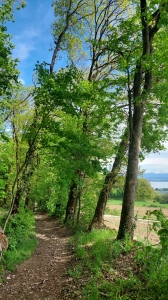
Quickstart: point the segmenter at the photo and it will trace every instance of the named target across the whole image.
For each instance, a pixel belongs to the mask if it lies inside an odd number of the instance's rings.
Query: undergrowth
[[[31,210],[20,209],[20,211],[17,215],[13,215],[10,219],[7,225],[5,233],[8,239],[9,245],[8,250],[3,252],[3,254],[2,258],[0,262],[0,279],[2,282],[3,278],[3,273],[7,270],[13,271],[16,267],[19,264],[25,260],[31,255],[35,248],[37,243],[35,233],[35,223],[34,214]],[[3,216],[0,220],[0,226],[3,226],[5,217],[3,214]]]
[[[116,235],[115,231],[104,229],[98,230],[94,229],[92,232],[88,233],[80,231],[76,232],[71,241],[74,246],[77,262],[78,262],[74,269],[68,271],[69,275],[75,280],[78,287],[75,293],[77,294],[79,299],[88,300],[101,300],[105,299],[114,300],[167,300],[168,290],[168,255],[165,231],[167,235],[167,222],[163,214],[154,212],[156,216],[160,221],[161,226],[157,232],[160,237],[160,244],[154,247],[150,245],[145,245],[142,243],[135,241],[131,242],[127,237],[124,242],[116,240]],[[164,233],[164,238],[160,235]]]

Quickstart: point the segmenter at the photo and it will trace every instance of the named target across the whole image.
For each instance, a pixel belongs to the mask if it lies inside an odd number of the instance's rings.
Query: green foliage
[[[155,191],[152,187],[149,181],[144,178],[138,178],[138,184],[137,188],[135,201],[139,201],[148,202],[155,200],[156,195]],[[117,187],[113,189],[112,190],[110,196],[114,199],[122,199],[123,195],[124,185],[124,180],[120,181],[117,183]]]
[[[13,113],[10,119],[15,133],[15,141],[16,167],[19,171],[27,153],[27,149],[37,137],[36,149],[40,158],[36,165],[37,156],[27,170],[34,172],[29,185],[31,202],[37,202],[38,208],[59,216],[64,216],[70,184],[72,179],[76,182],[81,194],[81,213],[75,247],[77,255],[89,269],[90,280],[84,293],[84,299],[133,299],[135,292],[138,300],[144,298],[146,290],[142,289],[142,298],[138,290],[144,286],[137,277],[133,278],[132,274],[125,280],[119,278],[114,281],[107,282],[105,274],[110,277],[114,272],[113,260],[117,259],[121,254],[130,252],[133,246],[126,237],[124,244],[114,240],[115,233],[109,230],[95,231],[84,236],[80,229],[89,223],[94,212],[96,202],[102,182],[103,163],[107,164],[109,158],[114,157],[117,150],[122,125],[127,121],[127,90],[132,87],[137,63],[142,56],[142,40],[141,27],[139,19],[139,5],[134,3],[134,10],[128,15],[130,1],[124,8],[116,7],[117,3],[105,1],[97,2],[69,1],[55,0],[53,4],[55,19],[53,26],[53,34],[57,50],[66,49],[73,60],[74,56],[80,56],[82,52],[82,43],[90,49],[87,54],[91,53],[91,65],[93,69],[92,80],[87,80],[88,74],[82,72],[72,65],[54,73],[50,74],[46,63],[36,65],[37,84],[33,94],[37,122],[32,126],[32,116],[34,112],[25,103],[19,93],[6,102],[2,96],[1,109],[4,113],[9,111]],[[143,74],[153,65],[153,76],[156,84],[152,87],[152,93],[148,96],[144,118],[144,126],[142,136],[142,156],[147,152],[160,150],[168,132],[162,130],[167,123],[167,51],[165,45],[167,28],[166,24],[167,20],[166,11],[160,24],[163,28],[156,37],[154,43],[154,55],[152,59],[146,56],[143,62]],[[8,224],[6,233],[9,239],[9,249],[3,256],[3,262],[11,269],[25,256],[25,247],[29,249],[34,247],[34,236],[30,236],[34,229],[34,219],[30,212],[25,212],[22,208],[19,214],[13,216]],[[0,64],[1,73],[0,78],[0,96],[12,94],[11,87],[18,77],[17,60],[12,60],[11,51],[13,47],[4,24],[13,18],[13,7],[14,1],[7,0],[1,5],[0,22],[1,33],[0,38],[1,53]],[[15,166],[12,174],[8,174],[12,156],[10,150],[9,141],[5,140],[6,135],[1,132],[0,157],[1,161],[0,172],[0,198],[2,202],[6,194],[5,185],[16,172]],[[153,223],[153,228],[159,235],[164,256],[167,252],[167,221],[161,213],[155,212],[158,222]],[[136,200],[145,202],[153,200],[155,196],[154,191],[144,178],[138,180]],[[149,268],[151,274],[153,270],[153,282],[157,281],[156,290],[161,296],[162,281],[157,280],[160,271],[166,281],[164,261],[160,270],[158,263],[155,270],[147,260],[145,266]],[[122,198],[123,184],[112,190],[112,196],[116,198]],[[152,21],[152,15],[155,10],[155,3],[148,2],[148,19]],[[68,272],[73,278],[79,277],[83,269],[80,267]],[[149,260],[159,261],[160,251],[153,252],[153,256],[148,255]],[[148,283],[147,289],[152,290],[152,283],[145,272],[143,276]],[[142,248],[142,258],[147,253],[148,249]],[[84,179],[79,178],[79,173],[84,174]]]
[[[31,211],[25,210],[21,208],[18,214],[14,216],[14,214],[11,218],[7,225],[6,231],[5,233],[7,237],[9,242],[9,246],[7,251],[3,252],[3,255],[1,263],[3,265],[9,270],[14,270],[18,264],[19,264],[29,257],[35,248],[36,244],[35,229],[35,224],[34,215]],[[0,225],[3,226],[5,216],[2,216],[4,217],[0,219]]]
[[[156,221],[152,223],[151,227],[150,225],[150,230],[154,230],[158,235],[160,239],[160,243],[162,248],[162,252],[164,255],[168,255],[168,219],[163,213],[160,208],[160,210],[149,211],[148,210],[146,214],[148,218],[153,215],[154,216],[156,217]]]
[[[41,125],[43,129],[43,133],[40,137],[40,143],[45,147],[51,148],[57,150],[57,156],[63,163],[63,159],[67,164],[68,160],[73,171],[80,170],[84,171],[89,175],[100,167],[99,160],[104,159],[111,155],[112,150],[112,145],[110,141],[110,125],[112,121],[109,116],[110,99],[107,98],[106,86],[103,82],[98,84],[89,82],[83,79],[83,74],[72,66],[71,66],[59,71],[58,73],[44,76],[43,73],[40,73],[40,81],[41,86],[35,90],[35,99],[37,107],[40,107],[40,114],[43,118],[43,121]]]
[[[0,70],[1,68],[0,77],[0,96],[5,95],[10,95],[10,89],[14,81],[17,82],[18,78],[19,72],[16,67],[18,62],[17,58],[13,60],[11,52],[14,47],[14,46],[11,42],[11,36],[7,31],[7,27],[4,25],[9,21],[14,21],[13,14],[14,7],[15,1],[13,0],[4,0],[0,6],[0,47],[1,51],[0,62]],[[25,3],[21,1],[21,3],[15,8],[19,9],[25,6]]]
[[[114,188],[112,189],[110,194],[110,198],[116,199],[120,199],[118,200],[122,199],[123,195],[123,187],[118,187],[120,188]]]
[[[99,272],[99,268],[104,259],[110,258],[111,256],[111,251],[110,246],[111,248],[109,241],[114,238],[115,234],[115,232],[111,230],[93,230],[93,231],[87,234],[81,232],[77,232],[74,237],[72,242],[75,243],[75,249],[77,257],[84,260],[87,256],[88,258],[87,264],[91,272],[97,274],[95,273]]]
[[[168,204],[168,193],[158,193],[157,191],[155,198],[155,200],[161,204]]]
[[[82,266],[80,265],[78,265],[78,266],[73,269],[74,270],[69,269],[67,272],[67,274],[68,274],[73,278],[78,278],[80,275],[82,270]]]
[[[98,197],[100,192],[101,187],[103,183],[103,177],[101,174],[94,172],[96,173],[92,175],[92,178],[88,178],[84,180],[83,187],[82,186],[81,204],[82,202],[81,210],[81,214],[80,219],[78,225],[82,226],[86,228],[91,221],[93,217],[95,210],[97,202]]]
[[[155,248],[151,246],[145,246],[141,243],[137,242],[135,243],[126,238],[124,242],[118,241],[115,240],[115,233],[109,230],[94,230],[88,234],[78,231],[71,241],[73,243],[78,263],[75,267],[74,271],[70,269],[70,273],[73,278],[78,278],[79,287],[76,291],[80,298],[94,300],[105,299],[142,300],[144,299],[153,300],[161,299],[166,300],[168,289],[168,287],[166,283],[168,279],[167,266],[168,268],[167,256],[162,256],[162,248]],[[85,285],[80,286],[83,276],[85,279]]]
[[[38,64],[36,68],[38,75],[38,81],[39,85],[34,92],[35,103],[39,113],[40,123],[39,145],[42,147],[40,154],[42,158],[39,169],[33,180],[33,185],[34,190],[32,194],[33,198],[37,198],[40,207],[52,213],[56,213],[56,206],[61,205],[63,214],[67,200],[72,177],[81,192],[81,214],[83,221],[90,220],[95,206],[95,201],[98,194],[99,184],[99,173],[103,170],[103,166],[114,151],[111,139],[111,126],[115,119],[110,117],[109,112],[111,104],[111,100],[107,91],[107,84],[105,81],[99,82],[90,82],[86,80],[84,74],[72,65],[53,74],[50,75],[44,64]],[[79,173],[84,175],[83,179],[79,178]]]
[[[0,157],[1,161],[0,172],[0,198],[1,204],[5,207],[9,206],[12,197],[11,193],[12,187],[15,181],[16,176],[18,175],[21,177],[17,179],[17,187],[19,187],[23,173],[21,172],[25,161],[28,157],[27,154],[27,150],[29,146],[30,140],[28,141],[25,136],[32,121],[33,110],[31,104],[30,104],[32,99],[31,96],[32,89],[23,87],[21,84],[13,85],[10,91],[12,96],[3,107],[3,101],[1,107],[3,112],[2,114],[3,118],[8,122],[7,128],[4,123],[3,132],[6,138],[0,139]],[[33,160],[32,165],[32,169],[36,163]]]
[[[139,178],[138,181],[138,185],[137,189],[136,196],[135,200],[138,201],[150,201],[155,199],[155,191],[152,187],[149,181],[144,178]]]
[[[68,190],[70,183],[71,176],[69,174],[70,170],[66,172],[66,167],[64,170],[65,164],[63,167],[57,158],[52,156],[45,150],[40,151],[41,163],[35,171],[30,183],[31,190],[30,193],[30,198],[33,199],[36,204],[38,209],[42,211],[47,211],[51,215],[56,215],[62,217],[64,214],[68,196]]]
[[[145,282],[145,287],[143,287],[142,292],[142,297],[144,296],[148,296],[147,300],[148,299],[166,299],[168,290],[167,284],[164,283],[167,282],[168,278],[167,269],[168,266],[167,261],[167,257],[162,257],[162,250],[158,248],[156,248],[156,249],[151,246],[146,246],[148,247],[144,247],[138,251],[136,257],[135,256],[135,261],[140,265],[141,271],[138,276],[142,282]]]
[[[0,206],[5,206],[9,204],[8,198],[10,193],[11,181],[11,170],[12,160],[13,145],[12,141],[8,139],[9,140],[1,140],[0,138],[0,162],[1,160],[0,169]]]
[[[89,3],[87,3],[87,4],[82,1],[76,0],[71,1],[67,0],[66,1],[58,0],[54,0],[52,3],[54,10],[55,21],[53,22],[52,27],[54,39],[58,43],[60,43],[60,47],[68,51],[69,51],[69,53],[71,58],[80,50],[81,50],[82,45],[81,36],[83,36],[84,30],[84,24],[82,20],[82,16],[86,14],[86,9]]]
[[[128,292],[124,294],[126,295],[132,289],[136,290],[135,285],[137,285],[137,291],[139,287],[136,282],[136,278],[130,276],[130,280],[119,280],[119,278],[115,278],[115,260],[122,254],[128,254],[134,246],[129,239],[126,239],[124,244],[123,242],[114,240],[116,235],[115,231],[107,230],[93,230],[91,233],[87,234],[81,232],[76,234],[73,239],[73,244],[75,244],[75,252],[79,262],[80,267],[82,267],[83,272],[81,271],[79,275],[79,283],[80,281],[80,277],[83,273],[87,274],[87,282],[84,287],[81,294],[82,299],[120,299],[117,297],[121,296],[120,300],[121,299],[133,299],[128,297],[122,298],[127,287]]]

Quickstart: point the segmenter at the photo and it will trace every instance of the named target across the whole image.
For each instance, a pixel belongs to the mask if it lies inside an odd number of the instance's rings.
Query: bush
[[[134,200],[139,201],[150,201],[155,199],[155,191],[152,187],[149,181],[144,178],[139,178],[138,181],[138,185],[136,193],[136,199]]]
[[[6,228],[5,234],[8,238],[9,244],[8,250],[3,252],[2,260],[0,263],[1,270],[3,264],[6,268],[10,270],[14,270],[17,265],[22,262],[29,257],[35,248],[36,247],[35,226],[35,221],[33,212],[29,210],[25,210],[22,208],[17,215],[15,215],[11,216]],[[0,225],[2,226],[4,223],[4,217],[0,219]]]
[[[163,194],[158,193],[155,198],[155,200],[161,204],[168,204],[168,194],[167,193]]]
[[[110,198],[117,199],[115,200],[119,199],[119,200],[123,198],[123,196],[124,188],[122,187],[118,188],[114,188],[112,189],[110,194]]]

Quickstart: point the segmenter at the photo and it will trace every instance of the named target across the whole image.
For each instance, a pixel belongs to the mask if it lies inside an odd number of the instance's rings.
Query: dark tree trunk
[[[133,236],[135,223],[134,225],[134,201],[136,192],[137,184],[137,178],[139,159],[139,155],[141,138],[143,119],[143,111],[142,107],[137,107],[134,113],[133,118],[133,129],[132,142],[130,143],[129,152],[128,163],[126,179],[124,192],[122,208],[121,215],[121,219],[117,239],[122,239],[128,234],[132,240]]]
[[[77,185],[73,180],[72,183],[70,187],[69,197],[68,200],[66,210],[66,215],[64,220],[64,224],[68,223],[68,221],[74,221],[75,213],[75,209],[77,193]]]
[[[14,204],[11,214],[17,214],[19,212],[20,202],[23,194],[23,190],[20,186],[20,188],[18,188],[15,195]]]
[[[30,198],[30,194],[31,188],[30,190],[30,185],[29,185],[26,190],[25,193],[25,208],[27,208],[33,211],[35,211],[35,200]]]
[[[8,167],[8,171],[7,174],[5,174],[4,180],[6,181],[5,186],[4,192],[5,190],[5,195],[3,201],[4,207],[8,205],[8,200],[10,197],[11,190],[9,182],[9,176],[12,170],[12,164],[11,163]]]
[[[30,193],[26,194],[25,201],[25,208],[29,208],[30,200],[29,194]]]
[[[111,190],[116,182],[116,178],[120,170],[123,159],[125,155],[125,153],[128,147],[129,135],[129,130],[126,128],[125,132],[119,146],[118,152],[115,159],[111,172],[106,175],[104,183],[101,191],[99,197],[95,211],[94,217],[93,218],[88,228],[89,232],[92,228],[93,227],[100,228],[104,226],[104,222],[103,217],[106,206]]]
[[[149,57],[152,57],[152,46],[153,38],[155,34],[158,30],[158,23],[160,16],[160,11],[159,9],[152,15],[153,19],[153,24],[151,25],[149,24],[149,20],[147,16],[147,5],[146,0],[140,0],[141,10],[142,36],[142,55],[137,64],[134,77],[133,90],[133,109],[134,107],[132,132],[130,132],[130,142],[128,160],[126,179],[125,187],[124,192],[123,201],[120,224],[117,239],[124,239],[127,235],[131,240],[133,237],[135,225],[134,218],[134,205],[135,197],[137,186],[137,178],[139,159],[139,155],[141,142],[141,138],[143,122],[143,115],[146,102],[147,98],[152,86],[152,65],[145,69],[145,64],[146,58],[149,63]],[[142,74],[144,74],[144,79],[142,79]],[[131,117],[130,120],[131,123]]]
[[[81,197],[82,193],[81,190],[81,186],[78,191],[78,206],[77,217],[76,218],[78,223],[80,219],[81,207]]]
[[[30,169],[32,162],[33,164],[34,154],[33,152],[30,158],[29,156],[29,159],[26,166],[25,167],[24,173],[19,181],[20,186],[17,188],[14,199],[14,205],[12,210],[12,214],[18,213],[19,211],[20,204],[22,199],[25,195],[27,192],[26,198],[25,196],[25,201],[27,201],[28,201],[29,187],[30,178],[31,178],[34,172],[34,167],[31,168],[31,170],[28,170],[29,167]],[[26,202],[25,202],[25,206],[26,206]],[[26,199],[27,196],[27,200]]]

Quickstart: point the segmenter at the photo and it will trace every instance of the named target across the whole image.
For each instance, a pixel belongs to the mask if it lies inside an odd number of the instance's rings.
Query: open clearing
[[[146,211],[150,210],[152,211],[160,208],[150,207],[141,206],[143,207],[135,206],[135,215],[137,215],[138,220],[136,224],[136,230],[135,228],[134,238],[139,240],[142,241],[146,240],[148,242],[155,244],[159,243],[159,239],[157,235],[154,231],[150,232],[149,229],[149,228],[153,221],[151,220],[143,220],[143,218],[145,215]],[[118,230],[120,219],[120,217],[119,216],[111,215],[104,215],[104,219],[105,223],[106,226],[112,229]],[[115,213],[115,211],[116,209],[116,212],[121,211],[121,205],[111,204],[106,206]],[[164,208],[162,210],[164,214],[168,217],[168,209]]]

